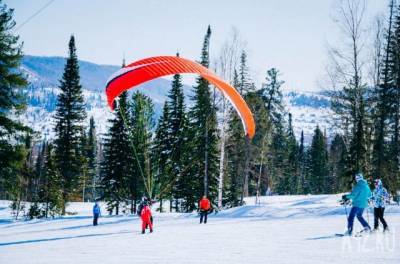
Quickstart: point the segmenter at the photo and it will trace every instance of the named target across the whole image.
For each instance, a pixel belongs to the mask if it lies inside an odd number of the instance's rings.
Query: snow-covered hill
[[[140,231],[140,222],[137,216],[104,216],[100,218],[100,226],[93,227],[91,223],[91,203],[71,203],[67,210],[78,214],[71,216],[49,220],[13,221],[9,217],[8,201],[0,201],[0,263],[89,263],[175,263],[253,263],[308,263],[312,264],[329,263],[374,263],[397,264],[400,259],[400,234],[400,206],[391,204],[387,209],[386,218],[391,229],[390,233],[379,232],[361,237],[335,237],[335,233],[343,232],[346,225],[345,209],[337,203],[341,195],[277,196],[262,197],[260,204],[254,206],[254,198],[248,198],[246,206],[234,208],[210,215],[207,224],[199,225],[197,214],[154,213],[154,233],[142,235]],[[372,215],[370,210],[365,216],[371,223]],[[359,224],[356,220],[355,229],[361,229]]]
[[[27,90],[28,105],[27,112],[21,118],[24,122],[36,130],[41,132],[43,138],[53,138],[53,117],[57,99],[59,80],[62,75],[65,59],[60,57],[47,57],[25,56],[22,62],[22,68],[27,74],[31,84]],[[327,96],[319,92],[299,92],[292,91],[284,93],[287,110],[293,114],[293,124],[296,135],[299,139],[301,130],[304,130],[305,138],[306,142],[309,142],[316,126],[319,125],[322,129],[326,129],[328,137],[333,134],[332,113]],[[84,61],[80,61],[80,66],[81,80],[87,105],[88,119],[92,116],[95,118],[98,133],[103,134],[107,128],[107,120],[111,118],[112,114],[106,105],[106,98],[104,92],[104,87],[109,76],[119,68],[118,66],[104,65],[100,65]],[[157,117],[161,112],[167,93],[170,90],[171,82],[167,79],[160,78],[144,84],[139,89],[152,98],[155,106],[155,110]],[[184,91],[189,98],[192,91],[190,85],[185,85]]]

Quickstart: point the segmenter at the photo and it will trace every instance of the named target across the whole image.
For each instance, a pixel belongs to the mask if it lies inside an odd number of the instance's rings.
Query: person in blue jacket
[[[355,174],[356,184],[353,188],[351,193],[345,196],[346,199],[352,200],[352,207],[348,219],[348,229],[346,234],[351,235],[353,231],[354,218],[357,217],[364,229],[363,231],[372,231],[369,225],[362,215],[365,208],[369,207],[369,200],[372,196],[372,193],[367,182],[363,177],[362,173]]]
[[[373,192],[373,196],[372,198],[374,205],[374,230],[376,231],[378,228],[379,224],[379,220],[381,221],[383,225],[384,231],[388,231],[388,226],[384,218],[385,205],[388,200],[389,202],[389,195],[387,191],[383,186],[382,182],[380,179],[376,179],[375,182],[375,188]]]
[[[98,224],[98,219],[101,213],[100,207],[96,201],[95,204],[93,207],[93,226],[97,226]]]

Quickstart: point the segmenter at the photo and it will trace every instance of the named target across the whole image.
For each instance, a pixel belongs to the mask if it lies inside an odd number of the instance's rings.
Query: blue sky
[[[182,0],[116,0],[112,1],[100,0],[56,0],[17,31],[24,43],[24,53],[30,55],[65,56],[67,52],[67,43],[71,34],[75,34],[79,58],[96,63],[120,65],[124,54],[128,63],[144,57],[160,55],[174,55],[178,50],[182,57],[197,60],[200,55],[202,40],[208,25],[212,26],[211,57],[216,57],[233,26],[239,30],[241,36],[246,42],[249,55],[249,64],[255,83],[260,84],[263,80],[267,69],[277,67],[282,73],[281,79],[286,81],[285,87],[290,89],[305,90],[315,90],[319,88],[316,81],[324,75],[324,64],[326,60],[326,42],[334,43],[341,40],[332,21],[333,7],[338,0],[205,0],[198,1]],[[15,19],[20,25],[50,0],[5,0],[8,6],[15,9]],[[368,10],[367,22],[372,20],[374,14],[387,11],[387,0],[367,0]]]

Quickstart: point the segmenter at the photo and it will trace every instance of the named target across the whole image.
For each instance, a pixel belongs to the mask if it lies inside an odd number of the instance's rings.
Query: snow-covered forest
[[[115,257],[125,262],[139,254],[139,262],[162,263],[201,263],[193,247],[211,252],[204,257],[212,263],[241,263],[248,261],[259,263],[289,263],[281,259],[301,256],[303,263],[320,263],[328,260],[333,263],[373,261],[396,264],[400,258],[395,243],[399,217],[400,179],[400,2],[388,0],[385,14],[367,12],[368,0],[342,0],[332,11],[336,27],[333,31],[340,36],[341,42],[327,43],[324,86],[319,92],[296,91],[286,86],[285,77],[291,74],[274,67],[264,68],[264,82],[257,84],[249,59],[248,41],[236,27],[232,28],[217,52],[210,52],[217,30],[205,23],[203,34],[196,39],[185,40],[201,44],[198,57],[191,59],[216,74],[232,87],[250,110],[256,126],[254,137],[246,135],[245,119],[236,106],[218,86],[202,75],[193,75],[194,83],[185,83],[184,74],[177,73],[166,79],[157,79],[121,93],[109,109],[105,89],[117,76],[106,82],[107,78],[128,64],[123,58],[120,66],[94,64],[79,59],[79,38],[72,33],[65,47],[65,57],[25,56],[22,41],[15,30],[14,11],[0,1],[0,228],[0,259],[10,264],[17,254],[22,258],[14,263],[52,263],[57,252],[73,253],[74,262],[90,263],[103,258],[110,264]],[[369,239],[364,236],[345,245],[335,233],[342,233],[346,221],[356,214],[347,207],[346,200],[352,200],[355,209],[357,196],[341,196],[357,186],[361,178],[369,191],[384,186],[390,234]],[[142,206],[151,206],[155,221],[155,234],[144,240],[145,254],[138,248],[126,255],[121,249],[137,241],[132,226],[139,225],[137,215],[142,213]],[[206,210],[212,223],[206,227],[195,226],[197,213],[205,211],[199,201],[205,195],[211,203]],[[361,257],[345,253],[343,247],[356,248],[360,242],[375,250],[378,237],[382,242],[377,255],[373,249]],[[92,234],[90,219],[94,202],[99,204],[101,212],[100,227]],[[88,253],[103,252],[91,260],[74,244],[77,237],[89,246]],[[33,250],[38,250],[44,259],[31,260]],[[35,244],[42,242],[51,244],[55,251]],[[182,248],[169,249],[171,244],[183,244]],[[372,220],[373,211],[366,207],[365,211]],[[111,245],[105,252],[100,249],[105,243]],[[70,263],[70,259],[60,258],[59,263]],[[367,198],[377,204],[372,192]],[[284,245],[289,254],[279,252]],[[264,247],[268,250],[268,258],[264,259]],[[313,256],[310,247],[320,252]],[[251,50],[251,56],[257,56],[257,50]],[[337,252],[343,252],[342,258],[336,258]],[[181,53],[170,54],[181,59]],[[160,257],[151,256],[155,250]],[[234,243],[229,240],[242,238]],[[223,249],[220,256],[216,249]]]

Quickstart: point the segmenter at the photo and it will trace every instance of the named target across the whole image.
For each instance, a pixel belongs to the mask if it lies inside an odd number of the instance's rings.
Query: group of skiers
[[[152,202],[149,198],[143,197],[138,207],[137,214],[141,218],[142,222],[142,234],[145,234],[145,229],[149,228],[151,234],[153,231],[153,218],[150,206],[151,206]],[[200,224],[203,223],[204,218],[204,224],[208,223],[207,222],[207,216],[211,209],[211,204],[209,200],[206,196],[203,196],[199,203],[200,220]],[[98,225],[98,219],[101,213],[100,211],[100,207],[96,201],[93,207],[93,224],[94,226]]]
[[[389,195],[387,191],[384,187],[381,179],[375,179],[374,184],[375,188],[372,192],[367,182],[361,173],[357,173],[355,176],[356,183],[353,188],[350,194],[343,195],[342,202],[345,205],[352,201],[352,207],[347,218],[347,230],[344,235],[352,235],[353,233],[354,218],[357,217],[363,228],[362,232],[370,232],[378,230],[379,226],[379,221],[382,223],[384,232],[389,231],[388,226],[384,218],[385,205],[389,199]],[[151,234],[153,231],[153,219],[151,209],[152,200],[143,197],[138,207],[137,213],[142,221],[142,234],[145,234],[145,230],[149,228]],[[206,196],[203,196],[198,205],[198,211],[200,214],[200,224],[207,224],[207,217],[212,208],[210,201]],[[368,208],[370,203],[372,203],[374,207],[374,229],[372,230],[368,222],[363,217],[363,213],[366,208]],[[93,208],[93,224],[95,227],[98,223],[98,219],[100,215],[100,207],[97,202],[96,202]]]
[[[347,230],[344,235],[353,235],[353,229],[354,219],[356,216],[363,227],[362,232],[368,232],[377,231],[379,227],[379,221],[382,223],[384,232],[389,231],[388,226],[384,218],[385,205],[389,200],[389,195],[387,191],[384,187],[381,179],[376,179],[374,182],[374,191],[372,192],[367,182],[363,177],[362,173],[357,173],[355,176],[356,183],[353,188],[351,193],[343,196],[342,199],[343,203],[346,205],[348,201],[352,200],[352,207],[348,216],[347,222]],[[374,207],[374,229],[372,230],[369,224],[363,217],[363,213],[366,208],[368,208],[370,203],[372,203]]]

